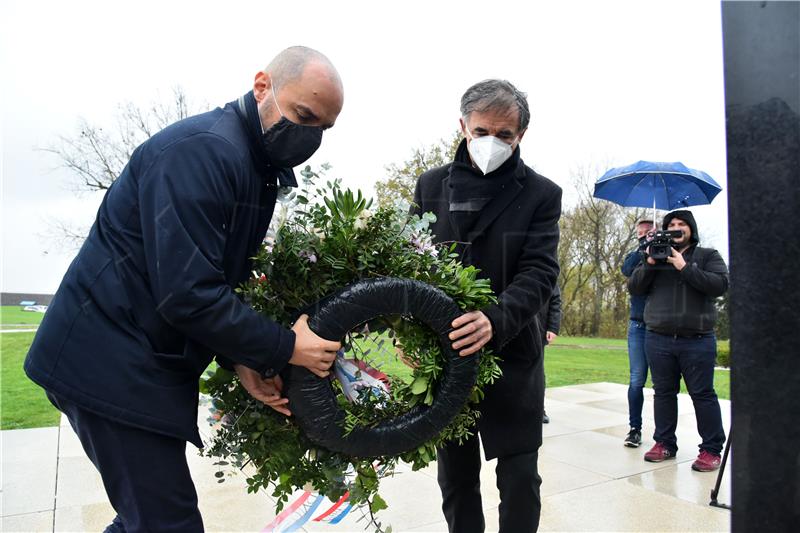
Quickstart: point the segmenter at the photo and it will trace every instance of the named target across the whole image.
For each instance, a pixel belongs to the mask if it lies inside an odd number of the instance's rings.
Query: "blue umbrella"
[[[679,162],[657,162],[639,161],[631,165],[610,169],[595,183],[594,197],[608,200],[626,207],[653,207],[655,220],[655,208],[670,210],[688,206],[709,204],[722,188],[713,178],[704,172],[689,168]]]

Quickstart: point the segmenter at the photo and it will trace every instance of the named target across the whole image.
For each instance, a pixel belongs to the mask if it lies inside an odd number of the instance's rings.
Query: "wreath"
[[[236,374],[219,367],[208,370],[201,380],[201,392],[211,397],[215,431],[203,454],[218,458],[217,465],[243,468],[249,464],[248,493],[271,487],[279,512],[296,489],[309,487],[336,502],[347,494],[351,504],[365,506],[373,523],[380,528],[374,513],[388,506],[378,493],[380,478],[391,475],[400,460],[417,470],[435,460],[437,447],[451,441],[460,442],[474,432],[479,413],[474,406],[483,398],[483,389],[501,375],[496,356],[485,349],[476,355],[461,359],[447,347],[445,327],[424,316],[425,301],[412,308],[386,304],[385,294],[421,294],[424,299],[435,293],[441,297],[430,301],[432,312],[450,307],[450,314],[482,308],[496,301],[488,280],[477,278],[478,270],[460,263],[452,245],[434,245],[429,227],[434,215],[412,216],[392,206],[373,207],[360,191],[342,190],[339,179],[317,187],[319,175],[307,167],[302,173],[303,188],[282,198],[276,220],[254,261],[253,277],[237,290],[254,309],[288,328],[301,313],[311,314],[310,325],[318,334],[332,312],[341,315],[354,291],[372,291],[372,309],[364,314],[355,313],[333,329],[343,336],[343,345],[332,374],[352,370],[358,386],[349,388],[345,379],[319,379],[304,369],[290,365],[284,370],[293,417],[286,417],[252,398],[239,383]],[[365,448],[351,445],[358,435],[382,435],[382,444]],[[409,428],[414,422],[417,441],[398,442],[397,434],[382,430]],[[317,402],[304,400],[310,386],[327,406],[315,414]],[[463,408],[442,414],[441,405],[460,397]],[[398,291],[397,283],[410,293]],[[224,482],[222,470],[216,474]]]

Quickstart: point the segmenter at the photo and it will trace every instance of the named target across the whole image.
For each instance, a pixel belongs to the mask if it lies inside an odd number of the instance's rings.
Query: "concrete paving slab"
[[[89,459],[85,456],[63,456],[59,460],[56,508],[81,506],[99,503],[106,503],[108,499],[99,473]]]
[[[570,424],[570,418],[562,415],[575,405],[573,403],[547,399],[545,402],[545,409],[550,419],[549,424],[543,424],[543,438],[568,434],[584,431],[578,424]]]
[[[661,468],[672,462],[682,462],[694,460],[696,453],[679,450],[676,460],[671,460],[666,463],[650,463],[643,460],[644,449],[635,449],[623,447],[618,438],[593,431],[587,431],[582,433],[560,436],[546,439],[540,452],[540,456],[550,458],[602,475],[616,479],[639,474]]]
[[[429,524],[425,524],[414,528],[410,528],[406,531],[412,532],[419,533],[447,533],[448,530],[446,520],[441,520]]]
[[[645,418],[645,443],[640,449],[628,449],[621,445],[627,429],[626,386],[617,384],[590,384],[563,388],[548,393],[546,407],[554,422],[544,426],[544,444],[540,454],[539,466],[542,477],[543,510],[541,531],[713,531],[729,529],[729,512],[708,507],[708,495],[716,479],[716,473],[694,473],[690,468],[699,441],[693,410],[682,409],[677,430],[681,449],[677,461],[655,464],[643,462],[642,455],[651,445],[652,428]],[[115,513],[106,500],[99,475],[86,457],[65,418],[58,446],[58,430],[18,430],[32,434],[2,433],[4,478],[3,531],[52,531],[83,531],[100,531],[112,520]],[[276,515],[273,500],[266,491],[248,495],[244,475],[227,476],[223,484],[217,484],[215,458],[201,457],[193,446],[187,445],[187,458],[198,492],[207,531],[261,531]],[[382,481],[382,493],[391,507],[377,516],[384,525],[392,524],[394,531],[447,531],[440,509],[441,500],[434,464],[414,473],[407,464],[398,466],[398,475]],[[495,461],[483,462],[481,478],[487,532],[497,530],[499,496],[495,484]],[[306,524],[304,531],[363,531],[366,524],[357,512],[337,526],[318,523]],[[13,504],[25,500],[29,509],[32,494],[47,494],[48,482],[51,489],[43,509],[13,513],[6,508],[6,499]],[[27,488],[7,483],[15,480],[14,467],[28,476],[32,468],[51,472],[49,479],[27,480]],[[729,502],[730,479],[724,481],[719,501]],[[721,401],[726,429],[730,419],[730,402]],[[59,456],[57,497],[55,501],[55,455]],[[689,396],[679,396],[680,407],[692,407]],[[646,396],[645,410],[653,398]],[[12,465],[10,479],[5,464]]]
[[[61,431],[59,439],[59,457],[86,457],[86,454],[79,440],[77,435],[69,424],[66,417],[62,414],[60,427]]]
[[[609,393],[607,392],[599,392],[583,389],[579,386],[566,386],[546,389],[545,398],[545,403],[547,406],[547,400],[557,400],[574,404],[613,399],[620,394],[616,392]]]
[[[717,481],[718,472],[696,472],[692,470],[689,464],[682,463],[627,478],[628,482],[634,485],[703,506],[707,505],[710,500],[710,494]],[[719,502],[730,504],[731,500],[731,470],[733,454],[731,454],[723,476],[718,497]]]
[[[577,431],[583,431],[618,425],[627,424],[628,418],[626,414],[592,407],[582,403],[572,404],[559,402],[547,405],[547,412],[551,419],[549,424],[544,425],[543,432],[552,437],[555,429],[560,428],[571,428]]]
[[[63,533],[98,531],[103,531],[112,521],[116,515],[116,513],[108,502],[73,506],[66,506],[57,508],[55,515],[55,523],[54,532],[65,532]]]
[[[230,484],[227,482],[206,487],[198,491],[199,507],[202,514],[206,531],[211,532],[219,532],[260,531],[274,518],[274,502],[265,491],[248,494],[245,485]]]
[[[591,430],[598,433],[608,435],[616,439],[620,448],[625,448],[624,441],[630,429],[627,423],[622,425],[612,426]],[[653,446],[652,434],[654,433],[654,424],[644,419],[642,429],[642,443],[638,449],[643,454]],[[635,450],[635,448],[627,448],[630,450]]]
[[[7,533],[16,533],[51,532],[53,529],[53,519],[54,511],[47,511],[6,516],[0,517],[0,531]]]
[[[405,531],[423,533],[448,533],[448,528],[445,520],[441,520],[429,524],[425,524],[414,528],[398,530],[401,531]],[[497,532],[499,525],[499,512],[497,507],[493,507],[484,510],[485,531],[488,533]]]
[[[721,532],[730,530],[730,515],[728,511],[698,505],[654,491],[644,490],[624,480],[614,481],[544,498],[540,527],[541,532],[552,531],[640,531]]]
[[[568,386],[573,389],[594,392],[616,396],[623,395],[621,396],[626,396],[628,386],[623,384],[604,382],[597,383],[588,383]]]
[[[56,489],[57,458],[59,427],[43,428],[2,431],[0,435],[2,450],[2,489],[0,507],[4,516],[28,514],[54,510]]]
[[[538,464],[539,473],[542,478],[541,493],[542,497],[570,491],[610,481],[614,478],[600,474],[559,461],[546,456],[540,456]]]

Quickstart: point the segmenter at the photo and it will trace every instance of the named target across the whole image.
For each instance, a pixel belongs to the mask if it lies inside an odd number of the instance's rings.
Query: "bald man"
[[[225,368],[235,369],[247,390],[258,400],[288,413],[277,373],[288,364],[303,366],[324,378],[340,345],[315,336],[303,317],[289,330],[259,315],[235,294],[234,289],[248,278],[251,261],[263,239],[273,213],[278,187],[297,185],[292,168],[307,160],[319,147],[324,130],[333,126],[343,105],[343,88],[337,71],[324,55],[306,47],[292,47],[280,53],[265,70],[256,74],[252,91],[221,108],[177,122],[140,145],[105,197],[85,243],[70,266],[39,329],[25,361],[26,374],[45,389],[52,403],[67,415],[86,452],[99,471],[116,517],[106,531],[203,531],[203,525],[185,455],[186,441],[203,446],[196,426],[199,377],[214,358]]]

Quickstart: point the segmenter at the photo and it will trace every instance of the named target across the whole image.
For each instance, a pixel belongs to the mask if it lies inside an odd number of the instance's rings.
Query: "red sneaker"
[[[669,450],[665,447],[662,443],[656,442],[654,446],[647,452],[645,453],[644,457],[645,461],[650,462],[661,462],[665,460],[675,458],[676,453]]]
[[[720,467],[721,459],[720,455],[714,454],[705,450],[702,450],[692,465],[693,470],[701,472],[708,472],[716,470]]]

